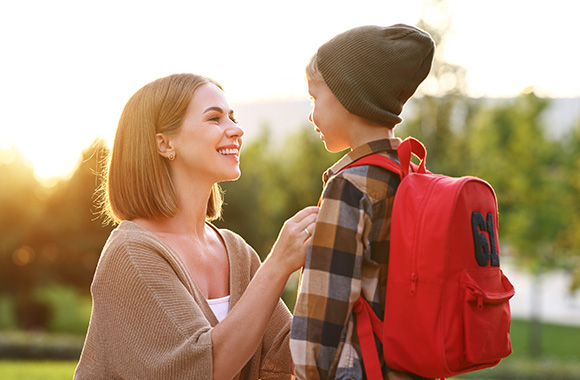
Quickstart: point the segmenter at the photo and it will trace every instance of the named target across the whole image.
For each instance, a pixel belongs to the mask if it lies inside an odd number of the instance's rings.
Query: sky
[[[160,1],[138,0],[30,0],[16,1],[0,0],[0,150],[5,152],[15,147],[30,161],[40,179],[65,176],[74,170],[82,150],[99,136],[111,143],[121,111],[129,97],[142,86],[160,77],[180,72],[191,72],[211,77],[223,85],[230,103],[235,104],[267,100],[308,99],[303,68],[318,47],[335,35],[353,27],[370,24],[387,26],[397,23],[416,24],[421,16],[435,17],[424,9],[428,1],[354,0],[296,0],[283,2],[262,0],[200,1],[166,0]],[[449,0],[445,2],[452,15],[453,33],[443,48],[445,60],[463,66],[467,72],[468,94],[472,96],[508,97],[517,95],[532,85],[539,96],[560,97],[580,97],[580,51],[577,47],[579,38],[580,2],[567,0]],[[2,154],[0,161],[10,160],[10,155]]]

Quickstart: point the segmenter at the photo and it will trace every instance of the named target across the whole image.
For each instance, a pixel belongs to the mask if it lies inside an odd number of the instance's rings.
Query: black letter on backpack
[[[491,250],[490,255],[491,253],[491,266],[496,266],[496,267],[500,266],[497,245],[495,237],[495,230],[493,222],[493,217],[492,213],[487,213],[487,230],[489,237]]]
[[[487,231],[487,225],[485,220],[482,214],[478,212],[472,212],[471,221],[473,236],[475,251],[475,257],[477,262],[479,266],[483,267],[487,265],[490,259],[490,247],[487,239],[485,235],[481,231]]]

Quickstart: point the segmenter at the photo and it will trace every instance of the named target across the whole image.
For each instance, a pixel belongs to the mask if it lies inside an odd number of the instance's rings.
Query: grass
[[[580,379],[580,362],[549,359],[539,359],[507,358],[494,368],[492,368],[461,375],[453,378],[455,380],[468,380],[472,379],[485,380],[576,380]]]
[[[555,359],[580,362],[580,327],[543,323],[541,326],[541,347],[539,348],[542,358],[553,360]],[[508,358],[530,358],[530,334],[531,324],[527,321],[517,320],[513,320],[511,326],[510,334],[512,342],[513,354]]]
[[[22,379],[31,380],[72,380],[77,361],[2,361],[0,363],[0,373],[3,380],[18,380]]]
[[[580,379],[580,327],[543,323],[541,327],[541,356],[535,357],[530,354],[530,333],[531,325],[528,321],[512,320],[510,334],[512,342],[513,353],[505,359],[496,367],[454,377],[458,380],[476,379],[487,380],[519,379],[526,380],[538,380],[542,379],[559,380],[565,380]]]

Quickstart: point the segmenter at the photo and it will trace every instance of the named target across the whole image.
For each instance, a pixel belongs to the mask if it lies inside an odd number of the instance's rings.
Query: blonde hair
[[[306,67],[305,71],[306,75],[306,79],[307,81],[318,80],[324,80],[321,73],[318,68],[317,57],[317,53],[315,53],[310,59]]]
[[[122,220],[131,220],[137,218],[150,218],[162,216],[171,217],[176,214],[178,207],[175,191],[170,174],[168,160],[157,152],[156,133],[174,133],[180,128],[188,106],[195,90],[203,84],[212,83],[222,88],[219,84],[209,78],[192,74],[174,74],[154,81],[144,86],[131,97],[125,106],[119,121],[104,180],[98,192],[98,201],[107,222],[118,223]],[[223,193],[219,185],[215,184],[212,188],[207,207],[206,218],[212,220],[220,217],[223,200]]]

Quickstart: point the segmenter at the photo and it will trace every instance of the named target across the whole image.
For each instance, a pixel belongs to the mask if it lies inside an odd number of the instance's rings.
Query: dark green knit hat
[[[339,101],[349,112],[387,127],[393,127],[403,120],[399,117],[405,103],[414,93],[419,85],[429,73],[434,53],[434,43],[429,34],[413,26],[399,24],[388,27],[370,26],[358,27],[337,35],[318,49],[317,56],[318,69],[327,85]]]

